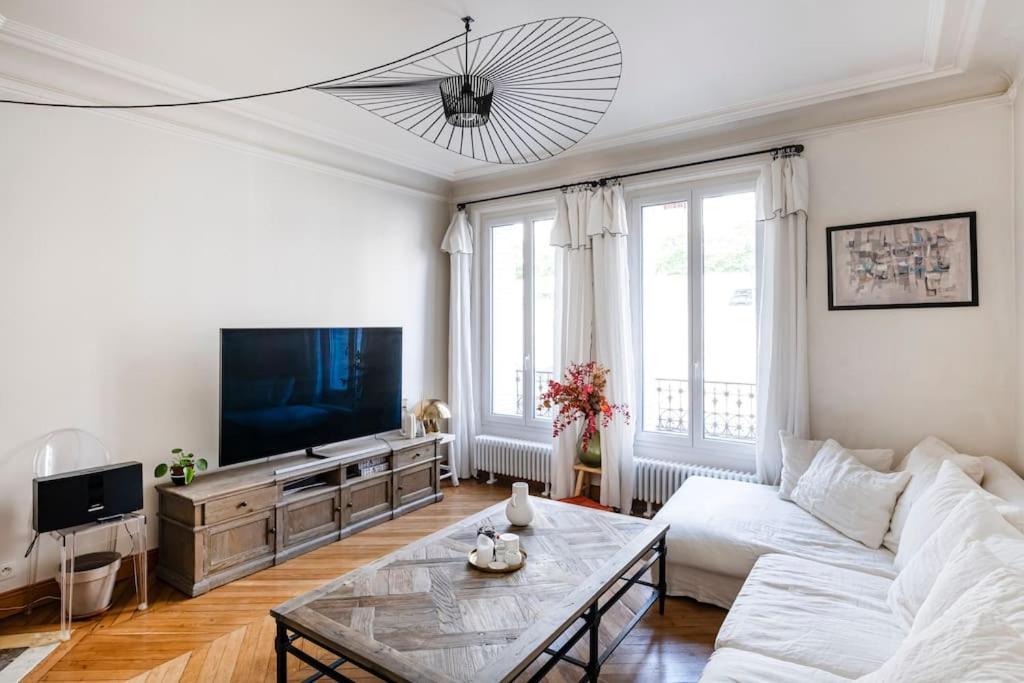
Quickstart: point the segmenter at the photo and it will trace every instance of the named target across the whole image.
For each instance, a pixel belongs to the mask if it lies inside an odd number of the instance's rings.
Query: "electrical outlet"
[[[5,563],[0,566],[0,581],[5,581],[11,579],[13,579],[16,575],[15,567],[13,563]]]

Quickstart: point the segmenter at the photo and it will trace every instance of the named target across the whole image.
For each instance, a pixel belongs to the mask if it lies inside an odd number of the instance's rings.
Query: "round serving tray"
[[[468,562],[471,567],[479,571],[487,573],[504,574],[515,572],[525,566],[526,562],[527,553],[523,548],[519,548],[523,558],[521,562],[515,565],[510,565],[503,569],[495,569],[488,567],[480,567],[475,562],[477,554],[476,549],[469,551],[467,558]]]

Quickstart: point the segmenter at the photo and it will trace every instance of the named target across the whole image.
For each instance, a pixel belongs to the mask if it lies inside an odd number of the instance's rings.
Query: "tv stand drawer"
[[[230,520],[257,511],[274,506],[277,498],[277,489],[275,485],[250,490],[209,501],[204,504],[204,523],[208,525]]]
[[[409,465],[422,463],[430,460],[434,456],[435,450],[433,444],[428,446],[400,451],[396,451],[393,457],[393,469],[398,469]]]

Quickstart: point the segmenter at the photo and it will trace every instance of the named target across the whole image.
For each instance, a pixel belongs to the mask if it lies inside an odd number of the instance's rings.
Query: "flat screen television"
[[[397,429],[400,425],[402,362],[402,328],[294,328],[286,329],[221,329],[220,465],[225,466]]]

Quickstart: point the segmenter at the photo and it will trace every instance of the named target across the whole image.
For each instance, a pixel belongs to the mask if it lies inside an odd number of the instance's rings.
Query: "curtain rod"
[[[469,205],[505,199],[558,190],[565,190],[571,186],[588,185],[592,187],[605,185],[611,181],[707,164],[767,154],[789,156],[803,153],[805,147],[801,144],[790,145],[737,154],[646,170],[604,177],[598,179],[536,189],[468,201],[457,203],[457,209],[461,211]]]

